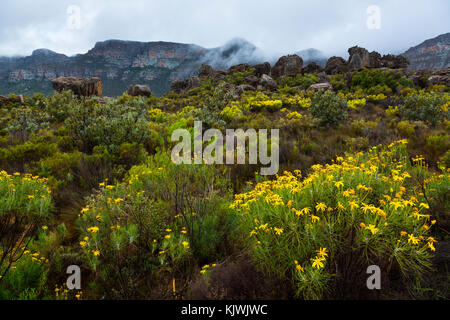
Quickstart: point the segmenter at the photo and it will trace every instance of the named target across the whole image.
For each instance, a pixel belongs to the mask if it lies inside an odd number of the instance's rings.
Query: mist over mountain
[[[94,47],[84,54],[78,54],[70,57],[44,48],[34,50],[30,56],[22,57],[0,57],[0,94],[14,93],[28,95],[38,92],[50,94],[54,91],[49,80],[62,76],[73,76],[81,78],[99,77],[103,83],[103,93],[107,96],[114,96],[121,95],[132,84],[148,84],[156,95],[162,95],[169,91],[171,82],[178,79],[183,79],[196,75],[201,64],[209,64],[215,69],[227,69],[234,65],[242,63],[256,64],[267,61],[272,65],[276,62],[279,57],[271,56],[244,39],[236,38],[219,47],[213,48],[206,48],[193,44],[189,44],[159,41],[155,42],[146,42],[115,40],[108,40],[96,43]],[[411,48],[402,55],[411,60],[411,69],[432,68],[442,68],[449,66],[450,44],[450,32],[424,42],[416,47]],[[322,52],[314,48],[310,48],[294,52],[302,57],[305,66],[313,61],[322,66],[326,64],[328,57]]]

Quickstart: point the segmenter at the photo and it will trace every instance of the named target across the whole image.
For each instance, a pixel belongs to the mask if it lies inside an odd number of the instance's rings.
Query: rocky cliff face
[[[51,80],[59,77],[100,78],[103,84],[103,94],[107,96],[115,96],[120,95],[127,90],[130,84],[140,84],[149,85],[155,95],[161,95],[169,91],[171,82],[180,79],[186,79],[195,75],[200,66],[205,63],[215,68],[224,70],[234,65],[243,63],[256,64],[268,60],[253,44],[241,39],[234,39],[223,46],[211,49],[207,49],[193,44],[188,44],[165,42],[144,42],[113,40],[98,42],[89,52],[71,57],[45,49],[39,49],[34,51],[31,56],[23,57],[0,57],[0,94],[5,95],[12,92],[17,94],[30,95],[38,91],[50,95],[53,91]],[[428,40],[416,47],[410,49],[402,55],[411,61],[410,69],[432,68],[431,69],[450,67],[450,32],[433,39]],[[297,53],[303,60],[303,66],[313,61],[323,67],[327,62],[327,56],[315,49],[307,49]],[[377,56],[369,56],[370,61],[377,60]],[[276,62],[269,59],[272,66]]]
[[[103,94],[112,96],[119,95],[126,91],[130,84],[137,83],[146,84],[150,86],[155,94],[160,95],[169,91],[171,81],[187,78],[196,74],[199,67],[202,63],[207,63],[217,68],[227,68],[235,64],[243,62],[260,62],[263,58],[258,58],[256,53],[257,49],[250,43],[240,39],[236,39],[219,48],[206,49],[196,45],[166,42],[143,42],[112,40],[97,43],[94,47],[86,53],[70,57],[45,49],[39,49],[34,51],[31,56],[14,58],[0,57],[0,94],[7,94],[11,92],[29,95],[38,92],[49,93],[53,92],[50,80],[60,77],[76,77],[83,78],[98,77],[102,80],[104,87]]]
[[[147,43],[115,40],[108,40],[97,44],[85,54],[80,54],[73,57],[69,57],[44,49],[35,50],[31,56],[18,58],[4,58],[0,60],[0,93],[16,92],[26,94],[38,91],[45,93],[52,92],[50,80],[63,76],[64,77],[72,76],[82,78],[99,77],[105,84],[104,95],[121,95],[132,82],[147,83],[158,93],[162,93],[168,90],[171,80],[188,77],[198,68],[192,65],[205,54],[205,49],[195,45],[163,42],[151,42]]]
[[[419,45],[411,48],[401,55],[406,57],[410,62],[409,68],[414,70],[427,69],[442,69],[450,66],[450,33],[446,33],[438,36],[438,37],[431,39],[425,41]]]

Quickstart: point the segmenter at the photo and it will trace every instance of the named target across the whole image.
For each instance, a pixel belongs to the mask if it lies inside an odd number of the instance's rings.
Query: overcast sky
[[[384,53],[399,53],[428,39],[450,31],[450,0],[271,0],[94,0],[2,0],[0,14],[0,55],[29,55],[36,48],[46,48],[69,55],[87,52],[96,42],[111,39],[146,41],[167,41],[197,44],[207,48],[219,46],[233,38],[239,37],[248,40],[264,51],[271,54],[287,53],[313,47],[331,55],[345,55],[348,47],[358,45]],[[379,7],[379,20],[376,9],[369,8],[372,4]]]

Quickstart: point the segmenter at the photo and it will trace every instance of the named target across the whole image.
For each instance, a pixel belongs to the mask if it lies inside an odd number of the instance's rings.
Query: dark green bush
[[[333,92],[329,90],[325,91],[319,91],[313,96],[311,104],[310,111],[312,116],[321,120],[321,124],[328,126],[331,125],[335,125],[342,121],[346,120],[348,116],[348,108],[346,100],[340,97]]]

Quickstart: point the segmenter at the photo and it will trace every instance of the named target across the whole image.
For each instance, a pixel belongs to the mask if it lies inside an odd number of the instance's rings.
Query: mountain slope
[[[173,80],[186,78],[195,74],[202,63],[207,63],[218,69],[226,68],[239,63],[248,62],[253,63],[262,62],[263,58],[254,45],[242,39],[234,39],[223,46],[211,49],[206,49],[193,44],[187,44],[167,42],[146,42],[111,40],[96,43],[94,47],[85,54],[79,54],[71,58],[46,49],[37,49],[29,57],[0,58],[0,94],[7,94],[11,92],[22,94],[32,94],[37,91],[46,94],[53,92],[50,80],[60,76],[91,77],[100,77],[103,83],[103,94],[109,96],[121,95],[132,83],[148,84],[156,95],[160,95],[168,91]]]
[[[408,49],[405,53],[401,54],[411,62],[409,68],[414,70],[427,69],[432,69],[430,70],[446,68],[450,66],[450,33],[446,33],[425,41],[417,46]]]

